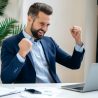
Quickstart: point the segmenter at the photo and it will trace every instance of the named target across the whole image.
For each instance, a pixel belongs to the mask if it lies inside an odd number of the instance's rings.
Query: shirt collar
[[[34,43],[34,38],[27,33],[26,33],[24,29],[23,32],[24,37],[28,39],[33,41]]]
[[[28,39],[33,42],[40,42],[40,38],[39,40],[35,39],[33,38],[35,37],[30,36],[24,29],[23,32],[24,37]]]

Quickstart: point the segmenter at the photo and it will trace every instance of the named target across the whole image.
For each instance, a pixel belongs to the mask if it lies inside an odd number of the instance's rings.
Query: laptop
[[[82,93],[87,92],[94,91],[98,90],[98,63],[95,63],[91,64],[91,65],[88,70],[88,72],[86,78],[85,83],[82,83],[70,85],[62,86],[61,88],[63,89],[75,91],[82,92]]]

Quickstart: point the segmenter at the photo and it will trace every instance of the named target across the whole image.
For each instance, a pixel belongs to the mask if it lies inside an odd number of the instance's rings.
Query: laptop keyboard
[[[74,87],[73,89],[83,90],[83,87]]]
[[[81,91],[82,91],[84,87],[84,83],[80,83],[82,84],[76,84],[64,86],[62,86],[63,89],[74,90],[78,91],[76,90]]]

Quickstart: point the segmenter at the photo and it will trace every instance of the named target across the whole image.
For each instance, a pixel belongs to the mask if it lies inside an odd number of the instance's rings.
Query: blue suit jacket
[[[22,32],[20,33],[19,34],[6,39],[6,40],[3,41],[1,52],[1,59],[2,63],[1,74],[1,79],[3,83],[35,83],[36,78],[36,74],[35,70],[33,66],[34,64],[32,59],[31,58],[31,54],[29,53],[27,54],[26,59],[24,63],[21,63],[18,59],[16,55],[19,50],[18,43],[23,39],[21,38],[25,38],[24,37]],[[74,50],[73,55],[71,56],[65,52],[61,49],[59,47],[53,40],[52,38],[48,37],[43,37],[41,40],[41,42],[45,55],[47,62],[49,66],[49,70],[50,74],[52,77],[55,83],[59,83],[60,81],[56,73],[56,62],[62,65],[72,69],[76,69],[80,68],[80,65],[83,58],[84,51],[81,53]]]

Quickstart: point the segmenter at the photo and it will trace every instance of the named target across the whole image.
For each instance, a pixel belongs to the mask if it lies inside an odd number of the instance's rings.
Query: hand
[[[23,57],[24,59],[25,57],[29,52],[32,48],[32,42],[26,38],[24,38],[19,42],[18,46],[19,44],[19,55]]]
[[[81,37],[81,27],[77,26],[73,26],[70,30],[72,35],[76,42],[77,45],[78,43],[78,45],[82,46],[83,42],[82,44]]]

